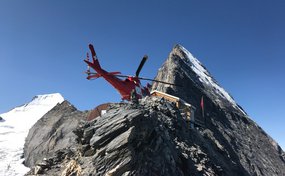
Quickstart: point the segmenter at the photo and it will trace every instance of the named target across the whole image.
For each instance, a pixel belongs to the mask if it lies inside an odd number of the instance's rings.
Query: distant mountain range
[[[34,97],[31,101],[21,106],[15,108],[6,113],[0,114],[1,119],[0,124],[0,176],[14,176],[18,175],[21,176],[25,174],[29,169],[22,164],[23,160],[22,158],[25,139],[30,129],[34,123],[55,106],[59,103],[65,101],[61,94],[57,93],[54,94],[38,95]]]

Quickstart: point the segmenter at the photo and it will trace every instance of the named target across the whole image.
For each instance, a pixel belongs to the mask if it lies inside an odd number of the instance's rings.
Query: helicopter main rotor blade
[[[162,81],[153,79],[146,78],[138,77],[138,79],[152,81],[165,84],[176,86],[181,87],[182,87],[184,86],[172,83]]]
[[[136,73],[136,77],[138,77],[141,70],[145,63],[148,58],[148,57],[146,54],[142,59],[139,66],[138,67]]]
[[[184,86],[172,83],[161,81],[153,79],[145,78],[141,77],[137,77],[138,79],[143,80],[152,81],[165,84],[171,85],[175,86],[182,87]],[[117,77],[121,77],[126,78],[131,76],[123,75],[114,75]]]

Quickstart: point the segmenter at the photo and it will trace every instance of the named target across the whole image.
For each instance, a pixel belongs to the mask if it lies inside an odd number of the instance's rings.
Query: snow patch
[[[35,96],[32,101],[22,106],[17,107],[6,113],[0,115],[4,120],[0,124],[0,176],[17,176],[24,175],[29,169],[22,164],[24,159],[22,159],[24,143],[29,130],[32,126],[39,119],[56,105],[63,102],[64,98],[58,93],[53,94],[41,95]]]

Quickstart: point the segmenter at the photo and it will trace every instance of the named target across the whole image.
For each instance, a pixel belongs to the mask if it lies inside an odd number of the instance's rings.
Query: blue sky
[[[142,71],[141,76],[153,78],[175,44],[180,43],[204,64],[220,84],[224,87],[255,121],[285,149],[285,109],[284,105],[285,93],[285,68],[285,1],[278,0],[272,1],[255,0],[249,1],[230,1],[222,0],[214,1],[210,0],[200,1],[181,0],[173,1],[168,0],[144,1],[125,0],[121,1],[109,0],[103,1],[89,0],[81,1],[53,0],[47,1],[29,0],[25,1],[15,0],[8,1],[2,0],[0,6],[0,114],[14,107],[30,100],[34,95],[59,92],[68,100],[81,110],[86,110],[104,102],[120,102],[120,96],[112,87],[103,80],[87,81],[83,73],[87,66],[81,61],[85,58],[89,43],[93,43],[103,67],[110,71],[120,71],[125,74],[133,74],[143,55],[148,53],[149,59]]]

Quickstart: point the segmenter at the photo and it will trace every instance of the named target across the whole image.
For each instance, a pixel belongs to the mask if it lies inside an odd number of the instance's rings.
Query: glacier
[[[57,93],[53,93],[55,94],[36,95],[30,102],[23,105],[15,108],[6,113],[0,114],[3,119],[0,122],[0,176],[21,176],[30,170],[22,164],[24,159],[22,158],[25,139],[27,135],[29,130],[38,119],[39,119],[56,105],[65,101],[61,94]]]

